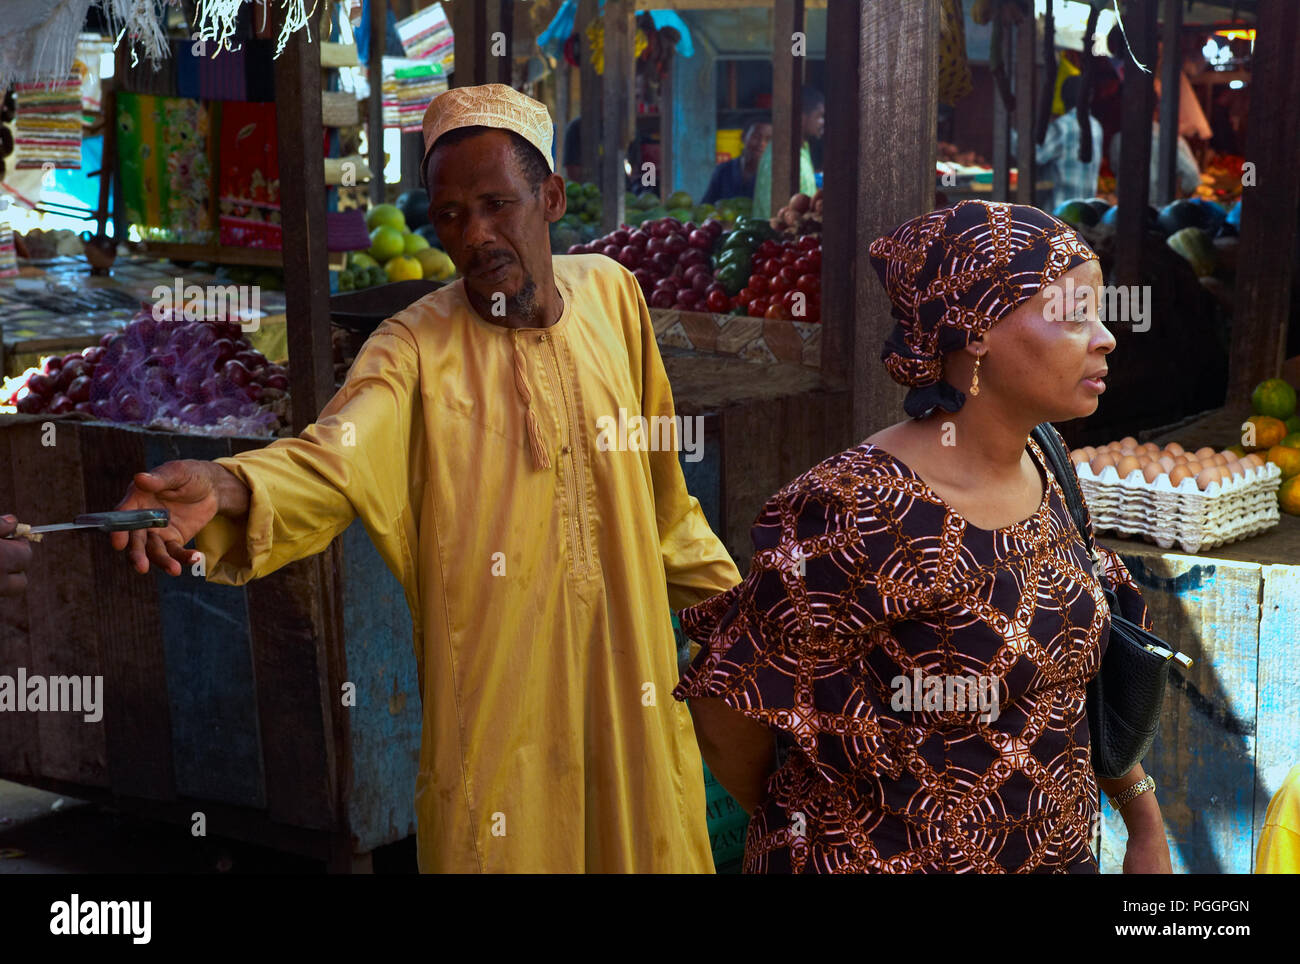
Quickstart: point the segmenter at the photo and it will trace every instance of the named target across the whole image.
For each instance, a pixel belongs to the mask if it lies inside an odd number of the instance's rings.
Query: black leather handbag
[[[1165,691],[1174,658],[1190,667],[1191,660],[1123,614],[1116,593],[1106,584],[1090,525],[1086,522],[1083,502],[1075,469],[1062,442],[1052,425],[1045,422],[1035,427],[1032,434],[1052,468],[1087,549],[1095,573],[1103,589],[1111,613],[1109,641],[1098,673],[1087,685],[1087,713],[1091,739],[1092,766],[1099,777],[1110,780],[1124,776],[1146,755],[1158,731]]]

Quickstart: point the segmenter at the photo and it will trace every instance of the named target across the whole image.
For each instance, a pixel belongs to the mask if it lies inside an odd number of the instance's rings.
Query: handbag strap
[[[1043,422],[1036,426],[1031,433],[1047,460],[1063,492],[1067,506],[1081,535],[1093,567],[1094,573],[1102,584],[1103,590],[1109,592],[1102,577],[1103,568],[1096,549],[1092,529],[1087,517],[1076,471],[1062,440],[1050,422]]]

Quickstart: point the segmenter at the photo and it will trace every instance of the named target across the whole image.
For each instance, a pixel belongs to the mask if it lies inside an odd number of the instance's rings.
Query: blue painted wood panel
[[[1139,550],[1120,554],[1143,592],[1157,633],[1196,661],[1192,669],[1175,669],[1166,695],[1161,730],[1143,766],[1155,778],[1175,873],[1250,873],[1256,791],[1256,705],[1260,697],[1258,674],[1261,640],[1259,632],[1260,565],[1172,553]],[[1122,819],[1105,803],[1101,870],[1107,873],[1120,873],[1127,837]]]
[[[178,795],[261,808],[266,805],[258,714],[244,589],[212,584],[186,570],[179,578],[156,574],[164,646],[176,789]],[[151,466],[175,459],[212,459],[215,445],[210,439],[146,432],[146,463]]]
[[[344,566],[343,589],[347,680],[356,684],[356,706],[349,708],[352,787],[347,799],[347,816],[357,852],[367,852],[381,845],[400,840],[415,832],[414,792],[419,760],[421,732],[421,706],[412,641],[412,623],[401,585],[383,562],[360,521],[354,521],[342,535]]]

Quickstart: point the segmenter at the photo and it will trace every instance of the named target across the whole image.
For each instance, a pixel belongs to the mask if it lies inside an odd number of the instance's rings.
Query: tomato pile
[[[711,217],[698,227],[692,222],[683,223],[671,216],[644,223],[639,228],[622,227],[588,244],[572,245],[567,254],[599,253],[614,259],[633,272],[650,307],[706,311],[728,311],[732,300],[714,277],[710,256],[722,235],[722,223]]]
[[[756,317],[820,323],[822,250],[820,237],[806,236],[795,240],[765,240],[757,247],[752,260],[752,271],[745,286],[732,300],[731,307],[737,312]]]

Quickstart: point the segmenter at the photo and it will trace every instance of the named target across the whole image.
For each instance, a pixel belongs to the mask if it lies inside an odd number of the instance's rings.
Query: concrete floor
[[[79,800],[0,780],[0,874],[45,873],[158,873],[171,874],[244,873],[248,874],[323,873],[324,865],[319,861],[240,842],[215,838],[193,838],[186,828],[147,820]],[[375,873],[410,873],[416,871],[414,837],[374,852]]]

